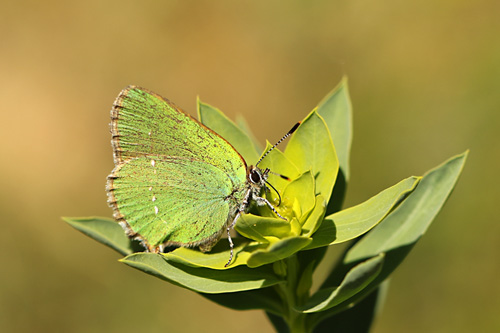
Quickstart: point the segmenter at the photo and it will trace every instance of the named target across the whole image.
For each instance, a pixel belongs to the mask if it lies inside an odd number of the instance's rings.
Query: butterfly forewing
[[[120,94],[112,111],[112,129],[114,153],[116,166],[109,178],[108,185],[109,202],[115,211],[115,217],[119,220],[125,221],[129,228],[150,246],[156,246],[162,243],[182,245],[200,245],[209,243],[217,239],[227,223],[234,215],[245,194],[246,174],[245,162],[229,143],[218,135],[178,109],[166,100],[155,94],[136,87],[129,87]]]
[[[122,91],[115,102],[111,113],[112,121],[111,126],[115,163],[120,163],[130,158],[147,155],[172,156],[200,159],[225,171],[231,178],[235,177],[239,180],[246,176],[246,167],[245,162],[236,150],[224,139],[182,111],[169,101],[154,93],[138,87],[130,86]]]

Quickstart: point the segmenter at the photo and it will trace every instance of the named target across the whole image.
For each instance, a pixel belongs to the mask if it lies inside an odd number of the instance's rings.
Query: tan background
[[[303,118],[344,75],[348,75],[354,110],[354,140],[352,152],[352,178],[346,204],[355,205],[409,175],[419,175],[453,155],[472,149],[459,185],[441,214],[404,264],[395,272],[385,310],[374,332],[483,332],[500,330],[500,267],[499,263],[500,235],[498,172],[500,160],[499,112],[500,54],[500,2],[496,1],[304,1],[12,1],[0,3],[0,148],[1,226],[0,325],[3,332],[129,332],[232,331],[237,332],[272,331],[262,312],[236,312],[214,305],[197,295],[141,273],[117,262],[119,255],[65,225],[59,216],[111,216],[104,189],[106,176],[113,167],[108,127],[110,106],[120,90],[128,84],[138,84],[162,94],[194,115],[196,95],[234,118],[237,113],[244,115],[260,140],[277,140],[296,121]]]

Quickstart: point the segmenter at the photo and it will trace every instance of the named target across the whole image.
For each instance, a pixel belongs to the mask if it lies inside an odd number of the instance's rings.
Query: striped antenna
[[[272,174],[281,178],[288,181],[292,180],[290,178],[286,176],[275,172],[269,171],[269,174]]]
[[[301,123],[302,122],[298,122],[291,128],[289,132],[285,135],[276,143],[264,154],[256,164],[255,166],[258,166],[259,163],[276,147],[283,141],[293,133],[294,133]]]

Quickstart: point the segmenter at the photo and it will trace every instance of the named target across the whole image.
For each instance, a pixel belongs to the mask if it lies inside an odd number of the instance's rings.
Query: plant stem
[[[300,276],[300,269],[298,260],[296,255],[292,255],[286,259],[286,282],[279,285],[279,292],[283,299],[285,307],[284,319],[285,319],[290,329],[290,333],[306,333],[305,320],[305,314],[296,311],[295,308],[301,296],[297,294],[297,287]]]

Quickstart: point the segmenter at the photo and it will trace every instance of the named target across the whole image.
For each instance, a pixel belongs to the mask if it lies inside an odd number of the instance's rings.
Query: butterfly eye
[[[251,171],[250,175],[250,179],[252,182],[257,184],[261,182],[261,176],[259,172],[254,169],[254,170]]]

